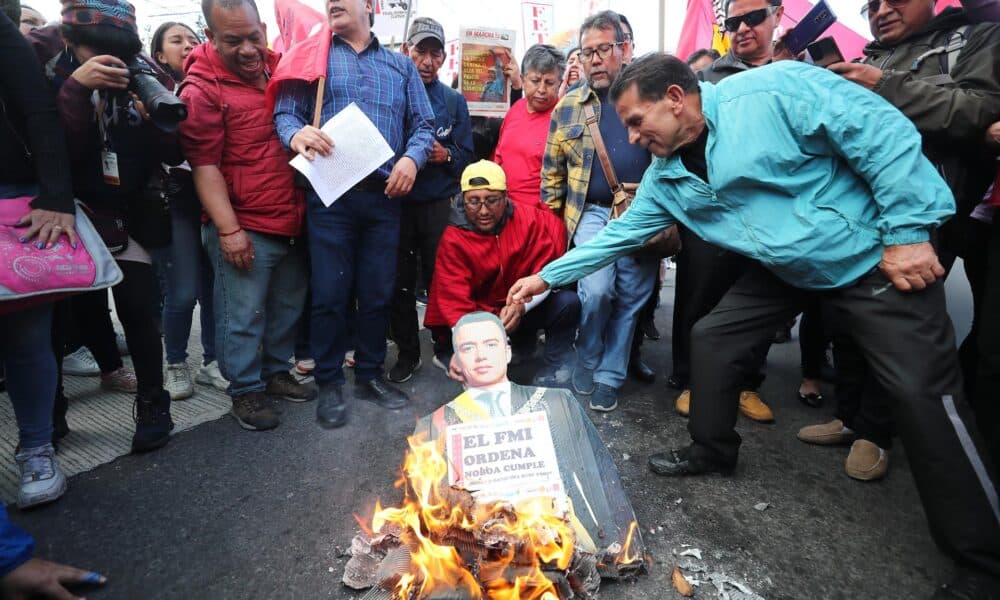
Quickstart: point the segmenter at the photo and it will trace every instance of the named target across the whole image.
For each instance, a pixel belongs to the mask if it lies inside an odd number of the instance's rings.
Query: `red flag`
[[[298,0],[275,0],[274,7],[276,20],[280,35],[275,39],[273,44],[275,51],[284,52],[291,48],[294,43],[307,38],[316,27],[325,23],[327,19],[322,13]]]
[[[304,39],[295,42],[283,56],[267,84],[265,95],[269,113],[273,111],[281,81],[299,80],[311,83],[326,75],[332,33],[327,22],[322,22],[318,27],[314,27],[309,36]]]

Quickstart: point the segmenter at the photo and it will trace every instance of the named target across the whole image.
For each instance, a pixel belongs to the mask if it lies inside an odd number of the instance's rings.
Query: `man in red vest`
[[[280,56],[268,50],[266,33],[254,1],[206,0],[203,4],[209,41],[193,50],[185,62],[185,78],[180,95],[190,109],[181,129],[182,146],[193,171],[195,185],[207,217],[201,236],[215,272],[215,312],[220,369],[229,382],[233,404],[232,413],[242,427],[251,430],[271,430],[280,422],[270,397],[306,401],[315,397],[315,384],[300,385],[288,373],[288,361],[294,350],[296,327],[304,308],[308,273],[302,234],[305,210],[303,193],[295,187],[289,154],[278,139],[265,99],[265,85]]]

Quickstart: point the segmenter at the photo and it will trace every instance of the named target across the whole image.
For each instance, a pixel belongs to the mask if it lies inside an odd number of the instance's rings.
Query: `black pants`
[[[420,354],[418,333],[419,329],[415,295],[417,280],[418,263],[428,284],[432,279],[438,244],[448,223],[450,211],[450,198],[444,198],[428,203],[402,203],[400,237],[395,288],[390,309],[390,325],[391,337],[397,344],[400,359],[418,360]],[[441,343],[435,335],[436,350]]]
[[[571,363],[574,356],[573,344],[580,319],[581,306],[579,298],[574,289],[555,289],[537,306],[525,314],[519,327],[512,336],[512,345],[527,338],[532,342],[541,328],[545,332],[544,363],[554,369]]]
[[[744,257],[718,247],[703,240],[685,228],[679,227],[683,250],[676,257],[677,270],[672,332],[672,376],[686,386],[692,376],[691,343],[693,326],[714,308],[729,289],[747,269],[750,261]],[[756,371],[743,383],[743,389],[756,389],[760,383],[760,372]],[[763,364],[767,349],[765,347],[759,363]]]
[[[985,251],[986,263],[981,279],[982,299],[976,320],[976,345],[978,352],[978,358],[972,404],[976,415],[977,422],[992,456],[994,468],[1000,472],[1000,211],[998,211],[991,229],[991,234]]]
[[[878,383],[892,395],[896,425],[905,446],[933,537],[946,553],[961,562],[1000,576],[1000,508],[997,504],[997,489],[978,451],[965,399],[952,326],[946,312],[943,282],[937,282],[919,293],[901,293],[876,269],[851,286],[824,292],[807,292],[788,285],[756,264],[732,287],[717,307],[694,327],[692,349],[693,371],[691,412],[689,426],[695,454],[735,464],[741,439],[735,430],[740,389],[747,372],[757,367],[754,356],[770,343],[774,331],[816,296],[840,312],[840,325],[855,340]]]
[[[823,306],[818,302],[814,302],[803,312],[800,323],[799,336],[802,376],[809,379],[820,379],[822,370],[826,362],[826,349],[829,343],[829,336]]]

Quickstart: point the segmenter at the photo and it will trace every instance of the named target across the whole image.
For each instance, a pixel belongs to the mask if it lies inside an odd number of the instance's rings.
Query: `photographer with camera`
[[[131,213],[142,213],[146,184],[162,163],[177,164],[182,160],[176,138],[171,132],[187,112],[171,92],[174,82],[149,59],[138,54],[141,48],[133,6],[122,0],[63,0],[62,27],[37,30],[30,37],[48,78],[57,91],[59,115],[67,134],[74,194],[90,209],[93,221],[126,277],[113,290],[117,310],[133,360],[137,377],[136,430],[131,444],[134,452],[153,450],[167,443],[173,425],[169,409],[170,399],[163,387],[162,352],[153,291],[157,288],[149,253],[136,239],[143,233],[129,224]],[[102,343],[114,343],[113,337],[101,336]]]

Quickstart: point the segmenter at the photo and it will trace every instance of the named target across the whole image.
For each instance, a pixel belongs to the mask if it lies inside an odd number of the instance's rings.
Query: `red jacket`
[[[485,311],[497,314],[505,304],[508,290],[518,279],[538,272],[545,265],[565,253],[567,236],[562,220],[544,206],[533,208],[508,200],[507,211],[495,234],[484,234],[475,229],[466,219],[460,196],[453,206],[451,220],[444,233],[438,246],[431,290],[424,323],[428,327],[453,327],[462,316],[470,312]]]
[[[302,232],[305,212],[304,193],[295,186],[294,169],[288,164],[292,155],[283,148],[276,133],[271,112],[267,110],[264,91],[246,82],[228,70],[211,44],[206,42],[193,50],[185,61],[185,76],[179,94],[188,106],[188,117],[180,126],[181,143],[185,156],[192,167],[215,165],[219,167],[226,180],[229,198],[241,227],[258,232],[295,237]],[[276,68],[280,55],[267,51],[267,69],[272,72]]]

